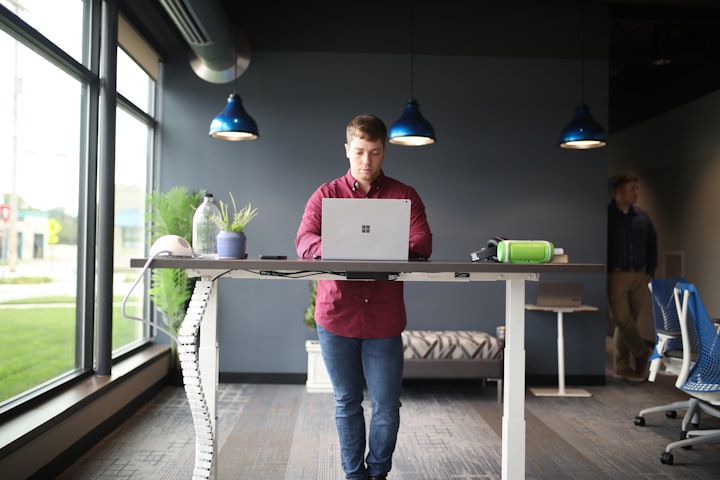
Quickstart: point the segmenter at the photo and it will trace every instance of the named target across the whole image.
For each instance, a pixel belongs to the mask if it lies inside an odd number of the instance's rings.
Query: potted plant
[[[332,392],[333,390],[323,359],[319,341],[315,340],[306,340],[305,346],[308,356],[307,375],[306,390],[309,392]],[[305,311],[304,318],[304,324],[315,331],[317,327],[314,316],[318,281],[312,280],[309,286],[311,294],[310,297],[310,303]]]
[[[244,232],[244,228],[257,214],[257,208],[253,208],[249,202],[243,209],[237,210],[237,205],[232,192],[229,192],[231,203],[229,204],[221,200],[219,202],[220,215],[214,215],[209,218],[221,229],[217,239],[218,258],[245,258],[246,244],[246,236]],[[230,204],[233,208],[230,212]]]
[[[151,244],[164,235],[172,234],[181,236],[190,242],[192,235],[192,215],[202,200],[203,192],[189,192],[187,188],[176,186],[165,192],[152,191],[147,197],[146,221],[148,238]],[[195,280],[188,277],[185,269],[153,269],[151,273],[149,295],[162,321],[171,333],[176,335],[185,316],[187,304],[191,297],[194,286]],[[175,373],[181,371],[177,362],[177,345],[171,341],[171,348],[175,364]]]

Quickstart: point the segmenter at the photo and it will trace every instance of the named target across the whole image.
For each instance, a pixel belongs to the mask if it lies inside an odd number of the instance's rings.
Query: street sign
[[[11,209],[10,205],[8,205],[2,204],[4,205],[0,205],[0,212],[2,215],[3,222],[6,223],[8,222],[10,214],[10,209]]]

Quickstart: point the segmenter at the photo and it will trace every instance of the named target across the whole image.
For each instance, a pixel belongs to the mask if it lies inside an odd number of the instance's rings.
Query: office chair
[[[674,290],[678,282],[686,283],[685,278],[653,278],[648,284],[652,297],[652,308],[654,324],[656,335],[656,343],[650,363],[648,381],[654,382],[658,373],[677,376],[681,371],[683,354],[680,323],[674,297]],[[635,426],[645,426],[645,415],[653,413],[665,412],[667,418],[676,418],[678,410],[688,410],[690,401],[686,400],[642,409],[634,419]],[[693,426],[699,425],[699,415],[693,419]]]
[[[720,410],[711,405],[720,406],[720,337],[716,325],[709,315],[694,284],[678,283],[674,295],[679,315],[683,348],[683,359],[682,368],[676,382],[676,387],[691,395],[690,406],[683,420],[681,440],[668,444],[661,456],[661,462],[670,466],[673,462],[672,450],[680,447],[689,448],[695,445],[711,443],[720,443],[720,429],[687,430],[691,417],[698,411],[720,418]],[[695,333],[698,343],[697,359],[693,362],[691,355],[691,332]]]

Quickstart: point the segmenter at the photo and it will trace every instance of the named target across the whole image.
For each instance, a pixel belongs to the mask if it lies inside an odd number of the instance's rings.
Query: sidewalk
[[[53,296],[64,296],[73,297],[77,296],[78,281],[76,257],[76,247],[72,245],[56,245],[53,250],[53,258],[41,259],[19,260],[14,272],[9,272],[9,266],[0,264],[0,303],[18,299]],[[125,295],[131,286],[132,281],[127,281],[126,275],[116,275],[114,282],[114,294],[119,295]],[[46,283],[31,283],[25,284],[3,283],[1,281],[21,277],[29,277],[34,278],[45,277],[52,280]]]

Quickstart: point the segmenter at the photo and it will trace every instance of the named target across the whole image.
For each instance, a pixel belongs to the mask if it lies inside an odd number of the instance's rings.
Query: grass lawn
[[[72,370],[76,367],[76,311],[73,296],[60,298],[40,298],[4,304],[0,310],[0,323],[3,333],[0,337],[0,402]],[[120,310],[121,299],[116,299],[112,317],[116,319],[113,329],[113,350],[136,340],[136,335],[140,326],[138,322],[122,317]],[[127,309],[130,315],[139,315],[133,302],[128,302]],[[14,307],[15,303],[23,303]]]

